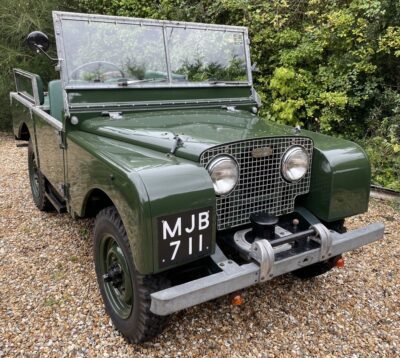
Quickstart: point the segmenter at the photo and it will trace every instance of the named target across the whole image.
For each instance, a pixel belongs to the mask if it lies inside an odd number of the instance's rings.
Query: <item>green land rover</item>
[[[10,94],[15,138],[28,142],[28,167],[33,199],[39,209],[70,213],[74,218],[95,217],[93,250],[97,279],[106,309],[117,329],[131,342],[142,342],[159,333],[172,313],[239,290],[289,272],[301,278],[314,277],[342,264],[341,254],[383,238],[384,227],[379,222],[347,233],[344,227],[344,218],[367,211],[370,185],[370,165],[364,151],[352,142],[266,121],[256,115],[261,104],[253,85],[247,28],[242,27],[189,23],[71,13],[53,12],[57,57],[53,59],[47,53],[49,41],[46,35],[37,31],[29,34],[27,41],[29,47],[53,60],[61,76],[44,86],[39,76],[19,69],[15,70],[16,91]]]

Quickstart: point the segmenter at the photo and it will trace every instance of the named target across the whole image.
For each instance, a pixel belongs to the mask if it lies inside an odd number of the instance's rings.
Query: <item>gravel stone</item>
[[[97,285],[92,257],[91,219],[73,220],[68,214],[44,213],[37,210],[31,198],[27,167],[27,148],[16,148],[13,137],[0,134],[0,357],[28,356],[91,357],[95,356],[114,357],[173,357],[177,356],[194,357],[239,357],[324,356],[367,357],[400,357],[400,212],[383,201],[372,200],[368,214],[359,215],[346,221],[346,227],[353,229],[377,221],[385,222],[386,227],[384,240],[345,254],[345,269],[337,269],[310,281],[301,281],[289,274],[242,291],[245,302],[242,306],[231,306],[227,296],[174,314],[168,327],[161,336],[141,345],[129,345],[113,327],[104,309]]]

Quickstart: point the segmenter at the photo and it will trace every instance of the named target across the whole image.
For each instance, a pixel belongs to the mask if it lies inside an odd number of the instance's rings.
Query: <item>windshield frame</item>
[[[163,29],[163,40],[166,59],[167,81],[163,82],[148,82],[129,85],[128,88],[164,88],[217,87],[232,86],[249,87],[253,86],[250,56],[248,30],[246,27],[187,22],[183,22],[137,18],[115,16],[87,14],[53,11],[53,18],[57,49],[57,53],[59,60],[59,68],[62,82],[65,89],[85,89],[126,88],[114,83],[112,84],[102,82],[85,84],[70,84],[68,76],[62,28],[62,24],[63,20],[96,22],[131,25],[138,25],[155,26]],[[171,71],[171,61],[167,41],[166,30],[171,27],[190,29],[210,30],[237,33],[243,34],[244,40],[244,51],[246,66],[247,81],[239,81],[232,83],[222,81],[198,82],[173,82]]]

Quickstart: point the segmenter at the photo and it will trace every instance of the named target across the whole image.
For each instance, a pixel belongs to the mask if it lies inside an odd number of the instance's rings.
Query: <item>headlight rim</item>
[[[213,157],[205,167],[213,183],[213,186],[215,194],[219,197],[224,197],[228,196],[234,191],[238,184],[240,179],[240,166],[237,160],[232,155],[224,153],[222,153]],[[234,185],[228,192],[220,194],[215,190],[214,180],[213,180],[211,171],[219,161],[223,160],[224,158],[227,159],[232,160],[232,161],[235,165],[237,169],[237,179]]]
[[[280,172],[283,179],[287,182],[293,184],[297,183],[305,178],[310,168],[310,156],[306,148],[302,145],[298,144],[295,144],[286,149],[286,150],[282,156],[280,168]],[[290,152],[296,149],[296,148],[300,148],[306,156],[307,158],[307,167],[304,173],[300,178],[296,179],[291,179],[286,176],[284,171],[285,159],[285,158],[289,156],[289,152]]]

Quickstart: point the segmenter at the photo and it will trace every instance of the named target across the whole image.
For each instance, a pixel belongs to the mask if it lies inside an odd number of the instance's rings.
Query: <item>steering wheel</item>
[[[101,67],[110,67],[119,72],[121,76],[119,77],[124,78],[125,78],[125,74],[124,73],[118,66],[113,63],[105,61],[94,61],[92,62],[84,63],[73,70],[70,75],[71,79],[77,80],[82,79],[84,79],[79,77],[82,75],[82,72],[88,72],[92,73],[97,77],[92,80],[95,82],[101,81],[103,80],[99,77],[105,75],[109,73],[114,71],[109,71],[99,72]],[[87,67],[92,67],[92,69],[88,69],[87,71],[82,71]]]

